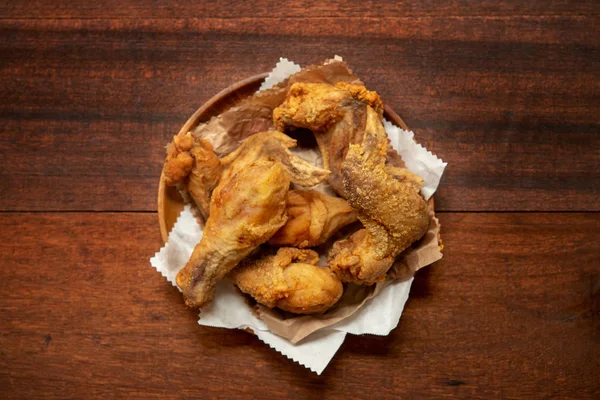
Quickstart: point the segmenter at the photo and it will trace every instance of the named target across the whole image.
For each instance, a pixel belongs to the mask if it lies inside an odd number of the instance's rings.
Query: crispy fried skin
[[[322,182],[330,175],[328,170],[316,167],[299,157],[291,153],[289,149],[296,146],[296,140],[279,131],[268,131],[255,134],[247,138],[238,149],[221,159],[224,170],[221,179],[227,179],[249,164],[260,159],[279,161],[290,177],[291,181],[301,186],[310,187]]]
[[[419,180],[414,178],[414,174],[400,174],[390,175],[389,168],[385,166],[385,158],[387,150],[387,137],[377,113],[368,106],[367,111],[367,120],[364,139],[361,144],[352,144],[342,165],[341,173],[347,200],[351,206],[359,211],[359,218],[366,228],[353,234],[350,238],[336,243],[329,256],[329,264],[333,271],[343,280],[363,284],[371,284],[384,279],[386,273],[397,255],[425,234],[429,222],[427,205],[417,190]],[[403,175],[405,179],[398,179],[399,175]]]
[[[287,200],[287,206],[288,222],[270,239],[268,243],[275,246],[290,246],[302,248],[317,246],[327,241],[337,230],[357,220],[356,213],[344,199],[336,197],[329,196],[314,190],[293,190],[288,193]]]
[[[302,250],[294,248],[280,248],[275,255],[260,254],[256,257],[245,260],[228,275],[243,292],[252,296],[260,303],[272,308],[277,307],[287,311],[299,314],[310,314],[323,312],[335,304],[341,296],[343,291],[342,283],[328,268],[315,266],[318,261],[318,254],[311,250]]]
[[[195,137],[192,133],[174,135],[173,141],[167,148],[167,155],[163,169],[165,178],[165,183],[170,186],[183,186],[189,193],[204,218],[208,218],[210,210],[210,200],[212,192],[217,185],[221,176],[222,170],[221,163],[214,152],[211,144],[206,140]]]
[[[323,158],[324,167],[332,172],[327,181],[335,191],[343,196],[343,186],[340,172],[341,164],[345,157],[350,143],[361,143],[364,134],[366,111],[367,105],[371,106],[380,116],[383,111],[383,105],[376,92],[369,91],[363,86],[339,82],[335,86],[321,83],[294,83],[290,89],[285,101],[273,112],[275,126],[282,131],[289,127],[305,128],[313,131]]]
[[[187,305],[194,307],[201,307],[212,300],[217,283],[227,275],[235,266],[258,246],[268,240],[288,220],[285,211],[287,193],[290,185],[289,176],[279,162],[259,160],[254,162],[227,179],[222,179],[213,193],[210,208],[210,216],[207,221],[201,241],[195,248],[190,259],[184,268],[177,275],[177,284],[182,289]]]
[[[423,186],[424,180],[419,176],[411,172],[408,169],[387,165],[385,167],[386,172],[399,182],[404,183],[408,183],[412,185],[416,192],[420,192]]]

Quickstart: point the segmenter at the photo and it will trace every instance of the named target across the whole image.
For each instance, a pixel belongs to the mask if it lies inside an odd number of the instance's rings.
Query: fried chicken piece
[[[310,314],[324,312],[338,301],[343,291],[343,286],[341,282],[328,268],[316,266],[318,259],[318,254],[311,250],[302,250],[294,248],[280,248],[275,255],[261,255],[244,261],[230,273],[229,278],[233,280],[242,292],[249,294],[260,303],[271,308],[275,307],[298,314]]]
[[[182,290],[187,304],[192,307],[200,307],[211,301],[214,295],[216,284],[228,274],[239,262],[253,251],[256,247],[265,242],[286,222],[286,197],[290,183],[289,176],[280,163],[276,161],[257,160],[226,179],[222,179],[213,193],[210,205],[210,216],[206,223],[201,241],[195,248],[188,263],[177,275],[177,284]]]
[[[357,220],[356,213],[344,199],[326,195],[314,190],[292,190],[288,193],[286,210],[288,215],[288,222],[270,239],[268,243],[275,246],[290,246],[302,248],[317,246],[327,241],[339,229]]]
[[[212,145],[206,140],[195,137],[192,133],[174,135],[173,141],[167,147],[167,155],[163,169],[166,184],[170,186],[177,186],[187,191],[205,219],[209,217],[211,193],[218,184],[222,171],[222,165],[213,150]]]
[[[369,91],[363,86],[339,82],[334,86],[322,83],[293,83],[284,102],[274,110],[273,115],[275,126],[282,131],[289,127],[303,128],[310,129],[314,133],[320,150],[322,154],[324,167],[332,172],[327,181],[337,193],[344,196],[342,180],[340,172],[342,162],[345,158],[350,144],[362,143],[366,119],[366,107],[371,106],[381,117],[383,110],[383,104],[376,92]]]
[[[344,281],[366,284],[370,284],[383,280],[397,255],[426,233],[429,222],[427,204],[419,193],[422,180],[415,178],[414,174],[392,170],[395,174],[390,174],[390,168],[385,166],[385,159],[388,145],[386,134],[377,113],[367,106],[367,118],[364,138],[361,144],[352,144],[342,164],[341,172],[344,189],[349,204],[359,212],[358,218],[366,228],[355,233],[348,239],[336,242],[329,256],[329,264],[333,271]]]
[[[246,166],[257,160],[262,159],[279,161],[283,167],[288,173],[292,182],[305,187],[313,186],[324,181],[330,175],[328,170],[316,167],[299,157],[291,153],[288,149],[296,147],[296,140],[279,131],[267,131],[252,135],[246,139],[238,149],[221,159],[224,171],[220,179],[226,179],[235,174]]]

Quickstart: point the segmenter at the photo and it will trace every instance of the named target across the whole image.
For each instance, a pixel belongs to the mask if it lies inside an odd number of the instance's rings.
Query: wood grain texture
[[[133,0],[66,1],[37,0],[2,2],[0,8],[0,317],[0,393],[7,398],[369,398],[600,398],[600,184],[600,4],[596,1],[434,0],[385,2],[341,0],[336,2],[294,0],[287,2],[226,0],[221,2]],[[320,377],[273,351],[250,333],[199,327],[196,313],[184,306],[180,293],[149,266],[148,259],[162,245],[154,209],[165,145],[200,105],[233,82],[270,70],[281,55],[307,66],[337,54],[344,56],[357,74],[401,116],[423,144],[450,163],[435,198],[445,249],[443,260],[417,273],[400,325],[388,337],[350,336]]]
[[[455,12],[435,11],[431,1],[412,7],[436,18],[403,16],[408,3],[400,2],[396,18],[353,18],[360,6],[344,7],[345,17],[280,18],[277,13],[264,17],[177,19],[70,19],[83,13],[95,18],[94,10],[109,13],[106,1],[84,6],[51,6],[39,1],[41,16],[65,11],[58,19],[0,19],[0,72],[4,78],[0,90],[0,210],[156,210],[155,195],[164,146],[199,105],[228,85],[254,74],[269,70],[281,55],[305,65],[317,62],[337,53],[345,57],[370,88],[377,90],[417,134],[417,139],[450,163],[436,199],[440,211],[465,211],[540,210],[545,211],[598,211],[600,160],[600,80],[600,17],[583,2],[568,7],[561,2],[539,3],[482,2],[482,16],[462,16],[467,8],[450,1]],[[144,3],[120,3],[119,12],[144,15]],[[157,15],[169,16],[168,6],[157,7]],[[26,8],[19,3],[8,4],[15,13]],[[255,10],[270,9],[268,1]],[[305,10],[301,3],[296,3],[295,10]],[[528,16],[514,15],[517,9]]]
[[[426,0],[417,2],[405,0],[390,2],[340,0],[342,1],[321,1],[296,0],[283,5],[277,0],[251,1],[229,0],[215,2],[189,2],[178,0],[168,2],[152,0],[104,0],[99,2],[54,0],[36,0],[7,2],[0,5],[0,17],[5,18],[155,18],[159,16],[163,18],[180,18],[184,16],[233,18],[242,17],[284,17],[295,18],[318,17],[442,17],[450,15],[467,16],[502,16],[527,15],[541,16],[564,15],[600,15],[600,8],[594,0],[563,1],[549,1],[482,0],[478,1],[458,0],[440,2],[433,0]]]
[[[418,273],[400,324],[389,337],[349,337],[320,378],[283,357],[248,333],[197,326],[195,313],[184,306],[180,293],[148,265],[148,258],[161,244],[154,213],[1,213],[0,222],[1,295],[0,386],[9,397],[99,398],[116,397],[172,398],[180,396],[210,398],[360,398],[377,392],[378,398],[438,398],[442,397],[517,398],[597,398],[600,388],[597,378],[600,373],[600,252],[600,214],[489,213],[441,214],[445,247],[445,259]]]

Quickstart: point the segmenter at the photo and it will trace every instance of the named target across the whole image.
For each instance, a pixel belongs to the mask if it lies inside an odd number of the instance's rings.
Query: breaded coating
[[[260,303],[270,308],[277,307],[287,311],[299,314],[310,314],[324,312],[338,301],[343,291],[343,286],[341,282],[328,268],[316,266],[318,259],[318,254],[311,250],[302,250],[294,248],[280,248],[275,255],[262,254],[244,261],[228,275],[243,292],[249,294]]]
[[[275,246],[292,246],[300,248],[317,246],[327,241],[336,232],[343,227],[358,220],[353,208],[344,199],[327,195],[314,190],[292,190],[288,193],[286,210],[288,215],[288,222],[269,240],[269,244]]]
[[[219,182],[222,172],[222,165],[214,152],[211,144],[206,140],[195,137],[192,133],[174,135],[173,141],[167,146],[167,155],[163,170],[166,184],[170,186],[182,186],[187,191],[205,219],[210,215],[210,200],[212,192]]]

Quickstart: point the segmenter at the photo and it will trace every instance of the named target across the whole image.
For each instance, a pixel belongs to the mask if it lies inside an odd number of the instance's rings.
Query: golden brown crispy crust
[[[371,235],[367,229],[360,229],[347,239],[335,242],[328,256],[328,264],[336,275],[344,282],[353,282],[359,284],[370,284],[383,281],[387,271],[393,263],[394,259],[392,256],[382,256],[381,247],[386,248],[377,240],[387,241],[387,235]]]
[[[344,90],[350,94],[353,98],[357,100],[365,103],[371,107],[380,117],[383,115],[383,103],[376,91],[370,91],[365,87],[361,85],[351,84],[344,82],[338,82],[335,86],[336,88]]]
[[[166,185],[173,186],[183,182],[187,177],[192,169],[194,160],[190,152],[191,149],[194,144],[194,140],[190,132],[185,134],[179,134],[173,137],[173,141],[167,145],[167,155],[163,169]]]
[[[285,213],[286,197],[290,182],[287,174],[279,162],[267,161],[258,161],[251,164],[227,180],[222,180],[214,191],[211,201],[210,212],[201,241],[195,248],[187,264],[178,274],[176,280],[178,285],[182,290],[188,305],[194,307],[201,307],[212,300],[217,283],[227,275],[238,263],[252,252],[256,247],[265,242],[286,222],[287,217]]]
[[[357,220],[356,213],[344,199],[326,195],[314,190],[301,191],[293,190],[288,193],[286,210],[289,218],[286,224],[269,240],[269,244],[275,246],[292,246],[301,248],[317,246],[327,241],[337,231],[343,227]]]
[[[342,107],[350,104],[351,98],[348,94],[341,90],[332,90],[333,86],[327,84],[313,83],[294,83],[289,90],[285,100],[282,104],[273,111],[273,118],[275,126],[280,130],[283,131],[288,127],[306,128],[315,131],[324,131],[342,117],[344,113]]]
[[[212,192],[217,185],[221,176],[222,170],[221,163],[214,152],[211,144],[207,140],[196,137],[189,131],[187,134],[177,134],[167,148],[167,155],[163,169],[166,184],[172,186],[183,186],[190,195],[205,220],[209,215],[210,200]]]
[[[338,301],[342,294],[343,288],[341,281],[327,268],[315,266],[318,261],[318,254],[311,250],[302,250],[294,248],[280,248],[276,254],[260,254],[255,257],[244,261],[228,275],[243,292],[249,294],[260,303],[268,307],[278,307],[284,310],[300,314],[308,314],[324,312]]]
[[[421,177],[411,172],[405,168],[400,168],[389,165],[385,165],[385,170],[388,174],[401,183],[410,183],[418,194],[421,191],[424,181]]]

